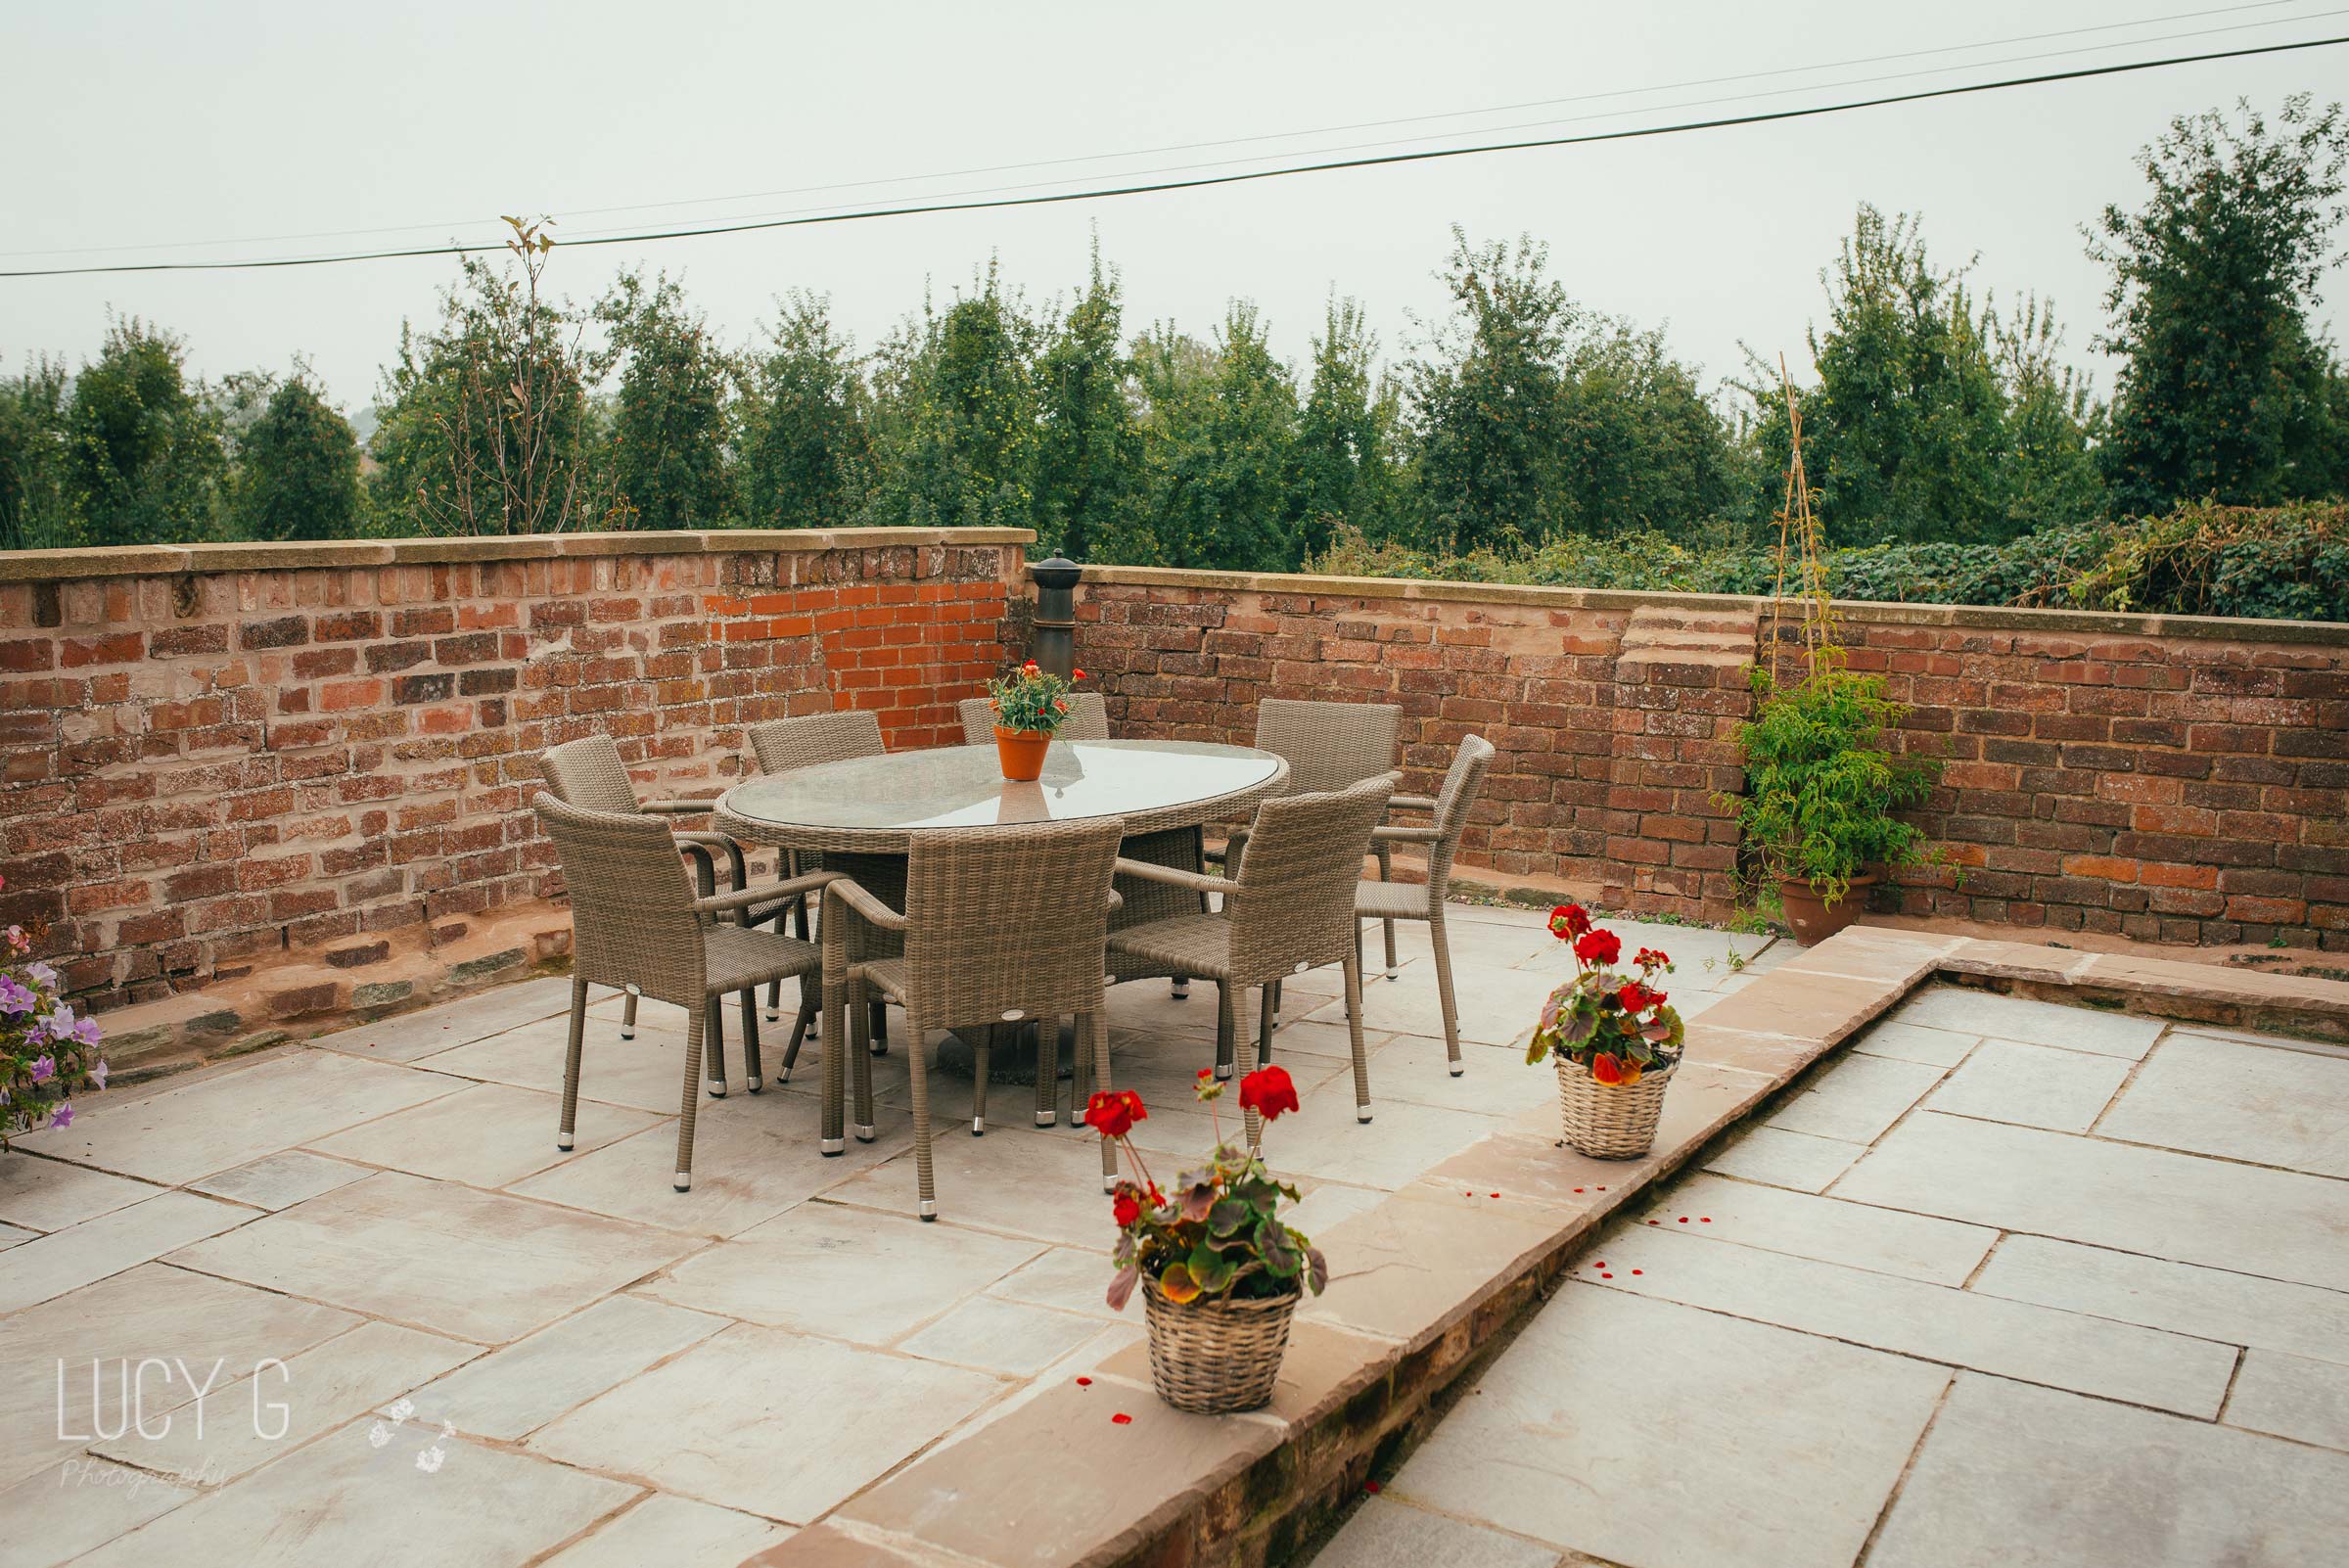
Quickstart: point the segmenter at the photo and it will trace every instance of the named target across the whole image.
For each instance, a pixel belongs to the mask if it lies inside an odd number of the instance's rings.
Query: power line
[[[2071,69],[1915,91],[1869,99],[1570,136],[1404,152],[1072,192],[910,205],[589,238],[565,243],[573,248],[652,243],[823,224],[1093,201],[1490,154],[1576,146],[1796,120],[1892,106],[2189,65],[2303,51],[2349,43],[2347,35]],[[331,255],[217,261],[144,262],[0,271],[0,279],[133,273],[275,269],[485,253],[503,249],[502,242],[426,247]]]
[[[2153,26],[2165,23],[2302,4],[2308,0],[2252,0],[2245,4],[2212,7],[2119,22],[1798,66],[1794,66],[1547,99],[1242,136],[897,176],[659,202],[569,209],[573,221],[614,213],[646,212],[844,191],[865,191],[980,175],[1110,162],[1138,158],[1322,136],[1452,119],[1474,118],[1534,109],[1552,108],[1680,90],[1993,49],[2058,38]],[[491,215],[481,215],[441,221],[182,242],[157,242],[0,252],[0,259],[65,255],[90,256],[158,250],[199,250],[230,246],[440,231],[496,221]],[[2068,53],[2120,48],[2317,20],[2339,12],[2271,18],[2193,33],[2121,40],[2013,60],[1987,61],[1937,68],[1943,71],[2011,64]],[[1530,124],[1572,123],[1568,120],[1546,120],[1507,126],[1462,127],[1452,134],[1467,135],[1530,128]],[[748,214],[759,216],[795,215],[806,211],[829,211],[844,204],[835,202],[783,213]],[[1663,107],[1677,110],[1740,100],[1731,97]],[[1641,112],[1631,108],[1578,118],[1612,118]],[[1814,84],[1822,89],[1898,77],[1867,77],[1857,81]],[[988,191],[1037,189],[1062,181],[1041,181],[1028,186],[994,187]],[[1221,164],[1180,165],[1182,171],[1260,160],[1234,158]],[[1123,178],[1177,171],[1163,168],[1128,172]],[[1356,148],[1313,149],[1311,156]],[[940,195],[962,196],[983,193],[965,191]],[[1267,150],[1261,159],[1283,156]],[[1398,141],[1363,146],[1404,145]]]

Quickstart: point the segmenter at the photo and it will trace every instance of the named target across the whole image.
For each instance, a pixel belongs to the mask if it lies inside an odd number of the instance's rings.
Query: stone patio
[[[616,1563],[730,1568],[905,1464],[1102,1369],[1096,1404],[1159,1415],[1135,1354],[1140,1319],[1103,1307],[1110,1231],[1090,1134],[1061,1127],[1034,1127],[1031,1090],[998,1087],[987,1136],[968,1135],[966,1083],[938,1079],[940,1223],[916,1222],[902,1039],[874,1067],[883,1109],[879,1141],[819,1159],[815,1063],[756,1094],[703,1100],[692,1192],[670,1188],[683,1015],[647,1002],[636,1041],[619,1040],[617,995],[595,1003],[576,1151],[553,1146],[569,981],[554,978],[85,1101],[71,1129],[25,1137],[0,1164],[0,1565],[116,1561]],[[1423,928],[1404,928],[1401,977],[1366,991],[1376,1122],[1356,1125],[1335,972],[1294,983],[1275,1052],[1299,1083],[1304,1110],[1276,1127],[1269,1153],[1307,1191],[1298,1223],[1322,1234],[1551,1100],[1553,1084],[1513,1046],[1561,972],[1555,940],[1526,911],[1461,907],[1452,928],[1469,1071],[1447,1076]],[[1117,1075],[1156,1107],[1138,1141],[1168,1158],[1204,1152],[1211,1129],[1189,1086],[1213,1051],[1213,990],[1176,1001],[1160,983],[1112,992]],[[1626,923],[1623,935],[1678,954],[1677,997],[1699,1013],[1784,955],[1765,939]],[[1375,1325],[1381,1296],[1357,1287],[1315,1305]],[[157,1360],[122,1429],[120,1364]],[[192,1394],[219,1362],[198,1436]]]
[[[2349,1526],[2349,1050],[2331,1045],[1930,988],[1811,1073],[1690,1174],[1658,1187],[1585,1247],[1564,1287],[1317,1556],[1323,1568],[1542,1568],[1597,1561],[1667,1568],[1788,1568],[1792,1565],[2310,1568],[2342,1562]]]

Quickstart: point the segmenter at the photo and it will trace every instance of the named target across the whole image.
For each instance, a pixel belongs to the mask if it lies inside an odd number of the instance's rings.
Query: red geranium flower
[[[1553,908],[1547,926],[1561,940],[1571,940],[1592,929],[1588,911],[1578,904],[1563,904]]]
[[[1071,677],[1072,680],[1081,680],[1086,677],[1086,673],[1082,668],[1073,669]]]
[[[1623,1008],[1627,1013],[1637,1014],[1659,1005],[1667,999],[1666,993],[1654,991],[1635,980],[1625,984],[1616,993]]]
[[[1661,967],[1670,964],[1669,955],[1661,951],[1641,946],[1635,955],[1634,964],[1639,968]]]
[[[1129,1090],[1094,1092],[1088,1100],[1084,1116],[1085,1123],[1105,1137],[1113,1138],[1125,1136],[1136,1122],[1147,1119],[1147,1112],[1138,1094]]]
[[[1586,963],[1604,965],[1614,964],[1621,956],[1621,940],[1614,933],[1594,928],[1586,931],[1575,940],[1574,948],[1577,957]]]
[[[1139,1197],[1133,1189],[1122,1186],[1113,1198],[1113,1219],[1121,1229],[1130,1226],[1138,1218],[1141,1212]]]
[[[1238,1098],[1244,1110],[1254,1110],[1267,1121],[1274,1120],[1282,1113],[1299,1110],[1300,1102],[1290,1076],[1279,1065],[1268,1065],[1247,1075],[1241,1080]]]
[[[1032,676],[1038,673],[1040,668],[1036,661],[1031,660],[1025,663],[1022,668],[1022,674]]]

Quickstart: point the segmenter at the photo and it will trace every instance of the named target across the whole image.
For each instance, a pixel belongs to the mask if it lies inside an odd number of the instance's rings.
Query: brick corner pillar
[[[1752,608],[1691,609],[1658,605],[1635,610],[1621,639],[1613,673],[1614,720],[1606,801],[1609,829],[1602,864],[1602,884],[1607,904],[1634,912],[1667,912],[1718,922],[1728,919],[1736,907],[1736,819],[1714,796],[1741,794],[1743,773],[1734,728],[1752,713],[1751,672],[1757,658],[1759,614]]]

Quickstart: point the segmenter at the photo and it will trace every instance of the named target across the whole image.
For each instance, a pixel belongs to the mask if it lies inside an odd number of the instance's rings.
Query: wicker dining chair
[[[1373,841],[1381,846],[1405,844],[1424,846],[1427,858],[1425,884],[1363,881],[1358,884],[1355,905],[1359,940],[1360,919],[1401,920],[1424,921],[1429,927],[1450,1072],[1455,1078],[1464,1071],[1459,1041],[1456,1005],[1446,923],[1446,903],[1451,870],[1470,812],[1480,795],[1495,748],[1480,735],[1463,737],[1438,795],[1434,798],[1395,796],[1389,810],[1423,811],[1431,818],[1427,826],[1382,825],[1373,831]]]
[[[1074,742],[1111,739],[1105,698],[1100,692],[1079,691],[1069,695],[1069,712],[1058,734]],[[962,699],[957,706],[966,745],[986,745],[994,740],[994,715],[988,697]]]
[[[640,802],[616,742],[607,734],[595,733],[546,749],[536,760],[547,788],[559,801],[581,809],[664,816],[707,813],[715,806],[715,799]],[[742,846],[726,835],[704,831],[676,831],[673,836],[680,851],[696,867],[702,896],[714,896],[717,890],[719,861],[726,867],[725,886],[738,890],[749,886]],[[637,1027],[638,996],[629,993],[623,1004],[621,1038],[634,1039]],[[817,1010],[814,996],[805,997],[795,1029],[802,1034],[813,1021]],[[725,1092],[722,1060],[714,1073],[718,1094]],[[762,909],[755,912],[760,920],[777,911]],[[768,1021],[777,1020],[770,1006]]]
[[[906,1011],[920,1219],[937,1218],[925,1036],[932,1029],[957,1028],[974,1045],[974,1133],[984,1132],[990,1026],[1037,1021],[1049,1037],[1063,1014],[1076,1017],[1078,1051],[1088,1055],[1095,1084],[1110,1085],[1104,947],[1109,914],[1119,900],[1110,884],[1125,822],[1114,818],[911,835],[906,865],[905,907],[901,915],[851,879],[834,877],[825,888],[822,926],[827,1039],[845,1013],[862,1046],[868,992],[881,992]],[[855,923],[901,935],[902,955],[851,959],[850,937]],[[826,1152],[837,1152],[842,1092],[841,1056],[825,1052]],[[856,1136],[868,1142],[874,1134],[869,1054],[852,1048],[856,1071]],[[1103,1139],[1103,1187],[1115,1178],[1115,1150]],[[1039,1056],[1038,1075],[1056,1078],[1056,1062]]]
[[[1176,916],[1120,929],[1109,938],[1110,973],[1118,979],[1163,974],[1171,968],[1219,983],[1218,1074],[1228,1076],[1236,1042],[1239,1075],[1254,1071],[1261,1050],[1268,1055],[1275,1026],[1271,989],[1281,977],[1333,963],[1343,965],[1358,1121],[1372,1120],[1363,1038],[1360,960],[1353,903],[1364,853],[1387,808],[1394,782],[1383,775],[1340,791],[1288,795],[1260,804],[1236,878],[1214,877],[1128,859],[1118,861],[1119,874],[1223,897],[1220,911]],[[1248,987],[1260,987],[1259,1030],[1253,1040],[1235,1030],[1235,1012]],[[1252,1144],[1258,1135],[1257,1118],[1246,1119]]]
[[[755,989],[770,977],[819,974],[822,955],[809,943],[722,919],[781,897],[794,897],[821,886],[827,874],[699,898],[678,859],[668,829],[658,818],[632,811],[602,811],[577,808],[540,791],[532,804],[558,853],[573,911],[573,984],[558,1148],[574,1146],[588,987],[598,983],[681,1006],[688,1018],[674,1186],[681,1192],[690,1188],[699,1083],[707,1047],[713,1064],[722,1064],[722,998],[739,994],[742,1045],[751,1092],[761,1088]]]
[[[748,739],[762,774],[773,776],[823,763],[885,755],[886,747],[877,714],[866,710],[839,710],[759,722],[748,728]],[[820,869],[823,859],[818,852],[785,851],[781,872],[788,879]],[[809,915],[804,899],[786,910],[800,939],[809,940]],[[786,1049],[778,1080],[788,1083],[805,1034],[796,1031]],[[779,1020],[780,985],[769,986],[765,1013],[768,1023]],[[886,1024],[876,1020],[876,1033],[886,1040]],[[803,1016],[810,998],[802,996]]]

